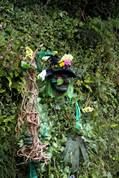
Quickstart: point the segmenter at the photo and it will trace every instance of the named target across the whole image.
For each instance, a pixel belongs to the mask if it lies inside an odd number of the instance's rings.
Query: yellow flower
[[[65,65],[63,60],[59,60],[61,61],[58,61],[60,67],[64,67],[64,65]]]
[[[59,61],[59,66],[62,67],[64,67],[65,64],[64,61],[60,61],[62,62]]]
[[[60,59],[59,63],[58,61],[60,67],[64,67],[65,66],[65,62],[68,61],[72,61],[73,57],[71,54],[66,54]]]
[[[27,46],[25,49],[26,49],[26,54],[25,58],[30,58],[31,59],[33,55],[33,53],[32,49]]]

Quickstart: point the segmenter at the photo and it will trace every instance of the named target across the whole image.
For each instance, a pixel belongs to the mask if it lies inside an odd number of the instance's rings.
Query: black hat
[[[38,75],[44,77],[42,79],[43,81],[46,77],[46,80],[50,81],[52,87],[59,92],[66,92],[68,88],[69,82],[69,78],[75,78],[76,76],[74,72],[70,69],[72,62],[73,56],[70,54],[66,54],[62,57],[60,57],[56,54],[58,53],[53,53],[49,51],[42,51],[40,52],[39,53],[41,58],[45,61],[47,65],[47,69],[42,71],[42,72]],[[43,73],[43,76],[42,75]]]
[[[53,69],[55,70],[51,70],[47,71],[46,79],[49,80],[53,89],[61,93],[63,93],[67,91],[69,84],[69,78],[76,77],[75,73],[71,70],[69,69]]]
[[[60,69],[47,70],[47,73],[46,78],[51,78],[55,75],[59,75],[57,74],[61,75],[60,74],[62,75],[63,74],[70,78],[72,77],[75,78],[76,76],[76,74],[70,69],[66,69],[58,68]]]

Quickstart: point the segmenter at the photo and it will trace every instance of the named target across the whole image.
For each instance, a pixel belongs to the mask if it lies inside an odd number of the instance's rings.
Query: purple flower
[[[71,60],[67,59],[65,59],[64,63],[66,66],[70,66],[71,64]]]

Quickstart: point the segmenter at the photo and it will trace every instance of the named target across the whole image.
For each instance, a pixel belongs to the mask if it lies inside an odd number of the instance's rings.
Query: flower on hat
[[[38,75],[38,79],[40,79],[41,77],[42,81],[44,81],[47,73],[45,69],[39,74]]]
[[[60,59],[62,60],[66,61],[64,60],[68,60],[72,61],[73,60],[73,56],[70,54],[66,54]]]
[[[60,67],[64,67],[65,65],[64,61],[62,60],[61,60],[58,62]]]
[[[42,57],[42,60],[46,61],[51,57],[49,56],[46,56]]]
[[[60,59],[59,63],[58,61],[60,67],[69,66],[71,66],[71,63],[73,59],[73,56],[70,54],[66,54]]]
[[[71,66],[71,60],[65,59],[64,64],[67,66]]]

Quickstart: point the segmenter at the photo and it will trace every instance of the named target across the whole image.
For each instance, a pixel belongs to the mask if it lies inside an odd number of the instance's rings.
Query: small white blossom
[[[66,54],[60,59],[63,61],[68,60],[72,61],[73,60],[73,56],[70,54]]]
[[[82,109],[82,110],[84,113],[91,112],[95,109],[89,106]]]
[[[44,81],[47,73],[45,69],[39,74],[38,75],[38,79],[41,78],[42,80],[43,81]]]
[[[42,60],[46,61],[51,57],[49,56],[46,56],[42,57]]]

